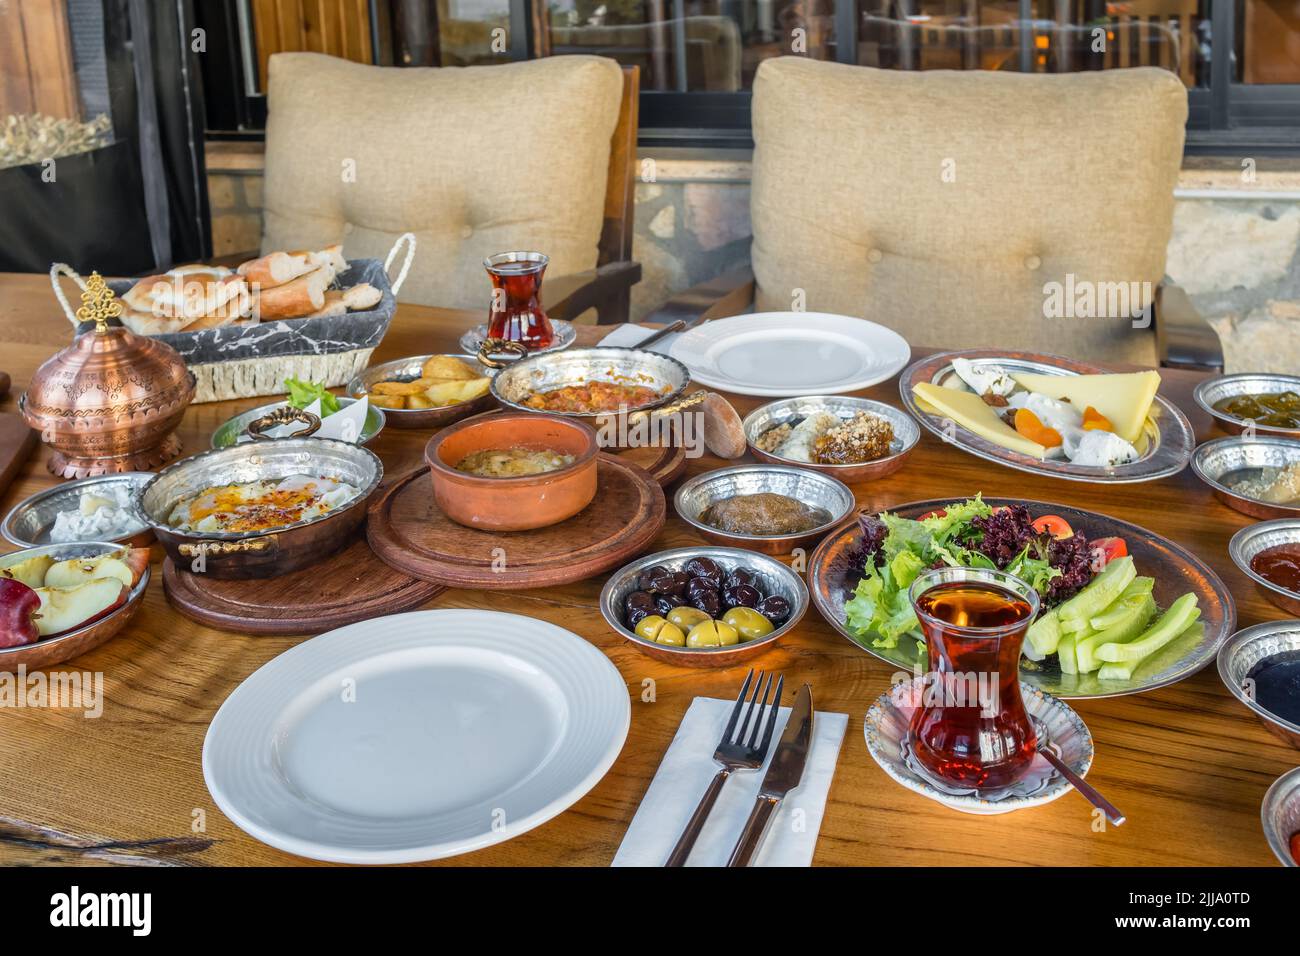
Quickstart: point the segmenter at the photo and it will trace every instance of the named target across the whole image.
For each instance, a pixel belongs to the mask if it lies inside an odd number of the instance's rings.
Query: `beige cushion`
[[[456,68],[381,68],[310,53],[283,53],[271,57],[262,250],[316,248],[342,241],[347,257],[383,257],[402,232],[415,232],[419,246],[400,299],[430,305],[487,309],[491,288],[481,260],[492,253],[523,248],[549,255],[548,275],[564,275],[596,267],[610,147],[622,96],[622,71],[612,59],[572,55],[509,65]]]
[[[788,310],[802,289],[807,309],[863,316],[896,329],[914,344],[947,348],[992,346],[1055,352],[1095,361],[1155,362],[1154,335],[1126,318],[1047,318],[1045,286],[1073,274],[1076,297],[1089,287],[1107,302],[1120,290],[1100,283],[1134,283],[1140,310],[1163,276],[1187,113],[1185,89],[1172,73],[1153,68],[1056,75],[942,71],[898,72],[786,57],[762,62],[754,84],[753,264],[760,310]]]

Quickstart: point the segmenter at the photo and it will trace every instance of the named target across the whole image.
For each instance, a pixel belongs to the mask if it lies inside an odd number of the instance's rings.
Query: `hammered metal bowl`
[[[1300,620],[1266,622],[1243,629],[1235,634],[1223,645],[1217,656],[1217,666],[1220,678],[1231,693],[1248,708],[1257,715],[1267,729],[1293,746],[1300,748],[1300,726],[1277,716],[1260,705],[1246,689],[1245,680],[1250,671],[1262,661],[1284,654],[1300,652]]]
[[[870,481],[892,474],[900,468],[919,442],[921,429],[910,415],[885,403],[848,396],[811,396],[774,401],[758,408],[744,419],[743,426],[750,453],[762,462],[791,465],[827,474],[846,482]],[[756,443],[765,432],[786,423],[798,422],[812,414],[823,411],[830,412],[845,421],[859,412],[866,412],[888,420],[893,427],[894,437],[889,454],[879,459],[859,464],[822,464],[794,461],[760,450]]]
[[[1243,494],[1233,487],[1238,482],[1254,478],[1266,467],[1281,468],[1300,461],[1300,441],[1274,437],[1247,438],[1231,436],[1205,442],[1197,448],[1192,461],[1193,472],[1210,487],[1216,496],[1231,508],[1260,519],[1300,516],[1300,502],[1290,505],[1267,502]]]
[[[126,602],[103,617],[81,627],[25,645],[0,649],[0,672],[16,672],[20,666],[29,670],[57,665],[99,647],[115,636],[128,624],[138,611],[151,577],[150,569],[146,568],[143,577],[130,589]],[[84,543],[47,545],[0,555],[0,569],[11,566],[33,557],[47,554],[59,560],[100,555],[120,550],[122,546],[111,542],[88,542]]]
[[[201,453],[163,468],[137,495],[136,505],[175,564],[182,569],[194,569],[218,578],[261,578],[282,575],[330,557],[343,547],[365,518],[367,503],[378,489],[384,473],[379,457],[361,446],[327,439],[290,438],[243,444]],[[272,529],[246,533],[181,531],[168,526],[167,518],[178,501],[212,487],[288,477],[299,473],[332,478],[358,489],[358,494],[342,506],[317,517]]]
[[[497,407],[497,402],[491,391],[475,399],[451,405],[428,409],[383,409],[386,421],[399,428],[439,428]],[[346,394],[354,399],[367,395],[376,383],[388,381],[414,381],[421,376],[423,363],[434,355],[421,355],[408,357],[369,367],[353,377],[346,387]],[[498,370],[480,364],[475,354],[451,354],[476,370],[477,377],[494,377]]]
[[[70,481],[36,493],[15,505],[9,512],[0,528],[5,539],[20,547],[33,547],[51,544],[50,534],[59,513],[78,509],[81,492],[92,491],[107,485],[125,485],[133,493],[139,490],[155,476],[150,472],[125,472]],[[117,543],[146,547],[155,537],[143,517],[139,517],[136,526],[113,539]]]
[[[770,648],[799,623],[809,607],[809,595],[801,576],[777,560],[742,549],[702,546],[663,551],[637,560],[619,569],[605,585],[599,598],[601,613],[612,629],[649,656],[667,663],[696,667],[721,667],[730,666],[753,657]],[[661,566],[674,571],[682,570],[688,561],[697,557],[709,557],[728,573],[738,568],[751,568],[756,571],[760,582],[759,590],[766,596],[779,595],[789,602],[792,610],[788,619],[764,637],[731,646],[712,648],[672,647],[655,643],[637,635],[624,624],[624,603],[627,596],[637,589],[637,581],[642,572],[654,566]]]
[[[1198,384],[1193,391],[1194,401],[1215,420],[1224,430],[1237,434],[1241,433],[1252,423],[1215,409],[1214,405],[1222,400],[1248,394],[1263,394],[1291,391],[1300,392],[1300,376],[1266,373],[1240,373],[1209,378]],[[1290,429],[1254,424],[1254,433],[1295,438],[1300,438],[1300,429]]]
[[[1264,597],[1277,606],[1292,614],[1300,615],[1300,595],[1277,585],[1255,572],[1251,567],[1252,559],[1265,549],[1279,545],[1300,543],[1300,518],[1279,518],[1246,527],[1240,530],[1230,539],[1228,549],[1231,558],[1241,571],[1253,580]]]
[[[1285,867],[1300,866],[1290,851],[1290,838],[1300,830],[1300,766],[1279,777],[1270,787],[1263,799],[1261,810],[1262,827],[1270,847]]]
[[[811,546],[857,508],[853,491],[838,479],[822,473],[788,465],[757,464],[728,467],[698,475],[679,486],[674,499],[676,513],[708,540],[725,545],[745,548],[771,555],[790,554],[794,549]],[[714,503],[737,496],[762,492],[779,494],[830,512],[829,521],[807,531],[782,535],[749,535],[724,532],[701,521],[702,513]]]
[[[533,394],[572,385],[581,385],[596,381],[666,390],[660,398],[627,412],[658,408],[679,398],[689,383],[689,373],[685,365],[669,356],[648,350],[620,347],[594,347],[531,355],[503,368],[492,381],[492,393],[502,405],[526,412],[564,415],[588,420],[597,419],[620,410],[608,409],[591,412],[554,412],[535,409],[523,404]]]
[[[280,401],[259,406],[244,412],[227,420],[212,434],[211,446],[214,450],[240,444],[240,437],[251,423],[264,416],[288,406],[288,402]],[[386,421],[386,411],[371,403],[357,444],[366,445],[382,431]],[[349,397],[340,397],[339,402],[341,407],[347,407],[355,403],[358,399]]]

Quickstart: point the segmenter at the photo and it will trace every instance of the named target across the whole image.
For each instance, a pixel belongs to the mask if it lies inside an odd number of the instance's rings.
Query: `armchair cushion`
[[[616,61],[599,57],[567,56],[499,66],[399,69],[368,66],[318,54],[285,52],[271,57],[266,156],[263,250],[321,247],[342,241],[346,256],[383,256],[402,232],[415,232],[419,245],[401,299],[446,307],[486,307],[489,285],[481,263],[484,256],[511,249],[538,249],[550,257],[549,273],[562,275],[594,269],[597,260],[611,139],[619,114],[624,79]]]
[[[788,310],[802,289],[805,308],[864,316],[896,329],[914,344],[945,347],[1003,346],[1069,354],[1080,359],[1155,364],[1155,335],[1129,318],[1048,318],[1044,310],[1058,282],[1061,312],[1072,293],[1077,305],[1087,286],[1103,304],[1127,297],[1130,314],[1147,306],[1163,275],[1187,112],[1186,93],[1175,75],[1154,67],[1059,75],[934,71],[902,73],[784,56],[761,63],[754,85],[753,261],[758,309]]]

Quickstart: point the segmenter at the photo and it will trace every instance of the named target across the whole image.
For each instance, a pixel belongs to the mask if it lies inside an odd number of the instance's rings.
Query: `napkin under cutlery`
[[[736,701],[697,697],[691,704],[640,805],[614,859],[612,866],[663,866],[718,767],[711,758]],[[848,715],[816,711],[811,749],[802,782],[782,803],[754,863],[758,866],[810,866],[839,752],[847,726]],[[762,780],[792,709],[783,706],[779,711],[767,760],[758,771],[735,772],[727,781],[686,865],[725,867],[754,803]]]
[[[603,346],[615,346],[632,347],[656,332],[656,328],[627,323],[617,326],[598,343]],[[673,343],[682,333],[671,333],[648,347],[649,351],[665,354],[669,354]]]

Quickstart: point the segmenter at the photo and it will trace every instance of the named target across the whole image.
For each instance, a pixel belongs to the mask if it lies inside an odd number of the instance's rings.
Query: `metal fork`
[[[722,766],[711,782],[665,865],[669,867],[679,867],[684,865],[722,789],[730,775],[736,770],[755,770],[762,766],[771,742],[783,688],[783,677],[778,678],[767,722],[763,728],[764,714],[767,710],[772,689],[773,676],[759,672],[756,682],[752,668],[747,674],[734,707],[712,759]],[[739,732],[735,733],[743,709],[745,714]],[[753,690],[746,705],[746,698],[752,684]],[[760,689],[763,697],[759,703]]]

